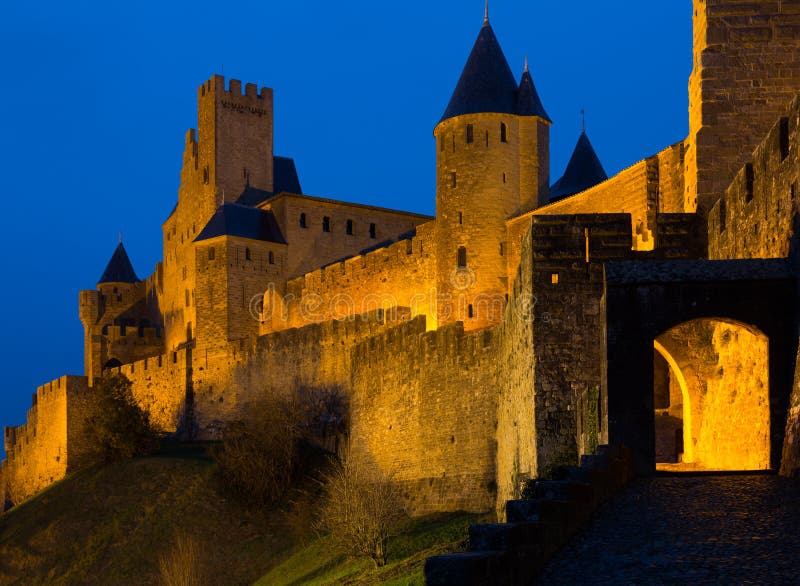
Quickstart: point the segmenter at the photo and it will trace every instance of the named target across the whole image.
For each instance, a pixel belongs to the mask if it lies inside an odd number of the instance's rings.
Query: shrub
[[[263,505],[274,502],[281,498],[292,483],[300,467],[301,414],[296,403],[286,400],[266,401],[255,411],[259,416],[246,423],[240,422],[229,425],[225,431],[220,445],[215,451],[219,471],[226,488],[251,504]]]
[[[93,389],[89,400],[86,424],[86,437],[90,448],[105,461],[113,461],[151,453],[158,447],[158,437],[150,423],[149,414],[135,402],[131,389],[131,383],[124,375],[116,374],[102,379]]]
[[[159,565],[161,581],[164,586],[202,586],[207,583],[204,568],[204,561],[205,557],[200,542],[192,536],[184,533],[177,533],[171,550],[160,558]]]
[[[349,459],[345,460],[326,476],[326,497],[321,511],[320,524],[321,528],[329,532],[338,547],[350,555],[370,557],[378,568],[386,564],[387,544],[397,525],[404,515],[399,493],[395,485],[385,479],[378,479],[370,477],[357,465]]]

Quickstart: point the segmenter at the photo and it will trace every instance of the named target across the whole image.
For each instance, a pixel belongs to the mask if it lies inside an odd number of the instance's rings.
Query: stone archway
[[[669,397],[666,406],[655,401],[656,462],[658,469],[677,470],[756,470],[770,468],[770,456],[769,339],[756,328],[731,320],[701,318],[678,324],[657,337],[654,342],[655,351],[669,364]],[[682,452],[677,459],[663,458],[671,439],[673,447],[680,447]],[[681,427],[680,442],[669,435],[676,423]],[[658,370],[653,384],[657,399],[666,394],[658,388]]]
[[[783,260],[738,260],[734,261],[615,261],[606,264],[605,300],[606,334],[606,366],[603,388],[608,404],[608,437],[610,442],[624,444],[632,447],[637,473],[648,474],[655,471],[654,382],[654,340],[658,340],[668,351],[689,383],[691,373],[683,366],[679,351],[664,344],[661,336],[676,326],[699,319],[708,319],[743,327],[751,334],[757,333],[767,338],[765,397],[761,405],[769,414],[761,420],[767,428],[768,462],[763,464],[764,453],[745,467],[779,468],[794,372],[797,344],[794,310],[796,286],[790,266]],[[695,405],[692,401],[692,427],[702,425]],[[728,461],[734,456],[722,456],[724,468],[739,468]],[[695,444],[695,460],[700,456]]]

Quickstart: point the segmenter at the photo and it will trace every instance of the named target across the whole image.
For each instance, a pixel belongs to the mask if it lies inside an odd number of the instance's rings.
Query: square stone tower
[[[694,62],[689,84],[689,134],[685,159],[686,171],[684,210],[706,213],[728,186],[736,173],[749,158],[753,150],[774,123],[785,114],[792,99],[800,89],[800,8],[796,2],[739,0],[693,0],[694,44]]]

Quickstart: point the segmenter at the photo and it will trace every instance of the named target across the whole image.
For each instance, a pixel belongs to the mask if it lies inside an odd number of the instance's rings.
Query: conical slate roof
[[[139,281],[129,258],[121,241],[115,250],[100,279],[98,284],[111,283],[135,283]]]
[[[516,113],[521,116],[538,116],[551,123],[551,120],[547,114],[541,101],[530,74],[526,66],[522,76],[518,92],[517,110]]]
[[[584,130],[579,138],[564,174],[550,189],[550,200],[552,201],[570,196],[590,188],[606,180],[608,177],[600,161]]]
[[[516,110],[517,96],[517,83],[494,33],[487,20],[481,29],[449,103],[441,121],[460,115],[486,112],[514,114]]]

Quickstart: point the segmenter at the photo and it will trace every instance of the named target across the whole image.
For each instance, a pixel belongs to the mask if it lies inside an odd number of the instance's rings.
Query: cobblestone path
[[[773,584],[800,585],[800,481],[790,481],[776,476],[754,475],[731,476],[666,476],[635,480],[626,490],[601,509],[583,532],[574,538],[546,567],[538,583],[547,585],[594,584]]]

